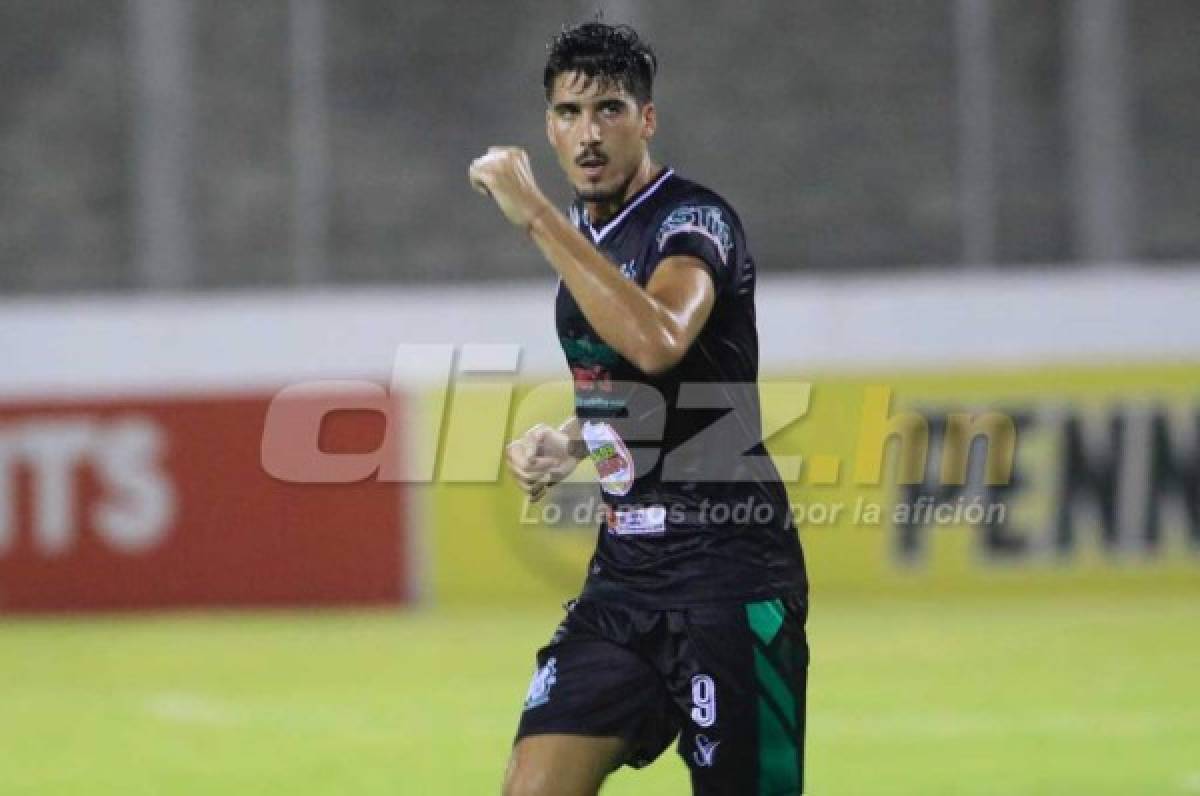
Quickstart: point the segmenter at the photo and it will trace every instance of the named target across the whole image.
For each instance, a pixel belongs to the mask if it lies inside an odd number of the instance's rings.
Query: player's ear
[[[644,140],[650,140],[655,134],[657,125],[656,110],[654,103],[648,100],[641,108],[642,126],[642,136]]]
[[[556,147],[556,141],[554,133],[553,116],[552,109],[547,107],[545,116],[546,124],[546,132],[547,138],[552,147]]]

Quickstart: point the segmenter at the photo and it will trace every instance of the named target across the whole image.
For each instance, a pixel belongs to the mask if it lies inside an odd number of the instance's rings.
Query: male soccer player
[[[652,90],[657,58],[630,27],[591,22],[564,31],[553,39],[544,75],[547,135],[576,194],[568,219],[544,198],[522,149],[496,146],[470,164],[469,182],[494,200],[508,220],[530,237],[561,278],[556,304],[556,328],[575,384],[575,413],[559,429],[539,424],[508,446],[508,466],[533,500],[570,473],[585,456],[594,463],[607,509],[584,587],[548,644],[539,651],[503,787],[508,796],[583,796],[597,793],[607,774],[624,763],[638,768],[655,759],[676,736],[696,794],[791,796],[802,792],[804,710],[808,653],[804,630],[808,591],[803,559],[782,483],[762,443],[757,387],[757,342],[754,310],[755,270],[738,217],[720,196],[652,160],[647,148],[657,125]]]

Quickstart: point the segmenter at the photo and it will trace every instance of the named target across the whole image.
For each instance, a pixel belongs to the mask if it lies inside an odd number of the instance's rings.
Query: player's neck
[[[629,200],[654,179],[659,176],[662,167],[654,161],[647,155],[619,193],[618,197],[610,201],[600,202],[584,202],[588,220],[593,227],[599,227],[611,220]]]

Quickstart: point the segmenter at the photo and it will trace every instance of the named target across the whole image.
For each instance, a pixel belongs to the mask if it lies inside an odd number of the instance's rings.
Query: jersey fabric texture
[[[574,382],[575,412],[598,477],[606,508],[582,596],[653,608],[670,608],[717,601],[743,602],[806,591],[804,562],[784,487],[763,443],[758,390],[758,347],[754,305],[756,273],[740,221],[730,205],[715,193],[664,168],[599,229],[592,226],[581,201],[570,207],[571,222],[630,280],[644,288],[665,259],[682,254],[698,259],[711,275],[716,297],[709,319],[681,362],[661,374],[645,374],[602,340],[561,280],[556,299],[556,330]]]

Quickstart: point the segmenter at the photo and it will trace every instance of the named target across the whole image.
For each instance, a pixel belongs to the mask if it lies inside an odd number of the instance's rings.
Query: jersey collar
[[[590,235],[594,244],[599,244],[639,205],[651,196],[674,172],[674,168],[667,168],[657,178],[643,186],[610,221],[598,230],[593,227],[588,219],[583,201],[576,200],[576,210],[578,219]]]

